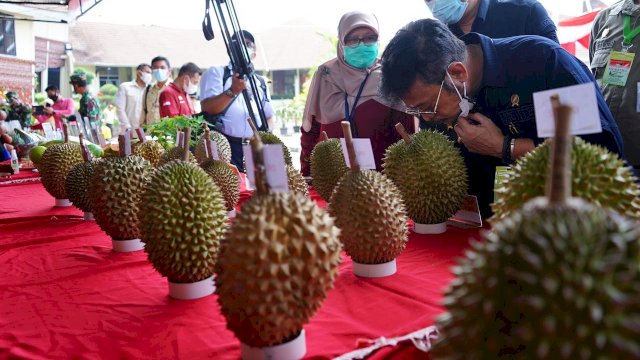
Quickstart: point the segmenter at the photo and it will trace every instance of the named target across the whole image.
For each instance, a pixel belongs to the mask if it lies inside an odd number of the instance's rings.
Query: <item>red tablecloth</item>
[[[160,276],[147,260],[144,252],[118,253],[112,252],[110,238],[101,231],[95,223],[82,221],[81,212],[74,208],[53,208],[53,198],[47,194],[39,182],[0,187],[0,265],[0,358],[49,359],[53,358],[124,359],[135,358],[164,359],[239,358],[239,342],[227,328],[215,295],[196,300],[182,301],[169,298],[166,279]],[[468,238],[478,236],[478,230],[463,230],[450,227],[445,235],[411,235],[406,251],[397,258],[398,272],[389,278],[365,279],[353,276],[351,259],[344,254],[338,278],[322,307],[305,327],[307,335],[307,357],[316,359],[333,357],[356,349],[358,340],[400,336],[433,324],[433,317],[441,312],[441,292],[452,277],[449,268],[468,246]],[[379,350],[372,358],[424,358],[426,354],[418,351],[407,342],[400,346]]]

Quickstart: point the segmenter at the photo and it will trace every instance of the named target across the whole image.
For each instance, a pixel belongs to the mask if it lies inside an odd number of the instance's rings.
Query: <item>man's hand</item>
[[[51,107],[46,107],[46,105],[43,109],[44,112],[48,115],[52,115],[54,111]]]
[[[454,129],[461,141],[469,151],[480,154],[493,156],[498,158],[502,158],[502,148],[504,136],[499,128],[487,117],[479,113],[472,113],[467,117],[460,117]]]
[[[246,81],[242,78],[236,73],[234,73],[232,79],[232,83],[230,88],[234,95],[237,95],[241,93],[245,88],[246,90]]]

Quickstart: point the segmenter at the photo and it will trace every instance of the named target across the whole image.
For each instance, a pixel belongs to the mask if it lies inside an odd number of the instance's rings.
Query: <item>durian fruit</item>
[[[96,162],[101,160],[99,159],[93,160],[90,153],[86,152],[83,148],[83,135],[80,133],[80,142],[81,152],[84,162],[74,165],[68,172],[65,184],[65,190],[69,199],[75,207],[86,213],[92,213],[92,206],[89,194]]]
[[[141,240],[146,244],[144,250],[155,269],[172,283],[191,283],[203,280],[213,275],[215,262],[218,254],[219,243],[224,234],[227,223],[226,208],[220,189],[202,169],[192,163],[181,161],[173,161],[154,172],[143,195],[140,210],[140,228],[142,232]]]
[[[150,162],[139,156],[125,156],[122,142],[121,145],[123,157],[104,159],[95,166],[90,193],[90,198],[95,219],[101,229],[115,240],[124,240],[139,239],[141,235],[139,230],[140,202],[141,198],[153,169]],[[119,138],[124,139],[123,134]],[[170,218],[165,220],[172,221]]]
[[[308,186],[304,178],[299,171],[292,166],[288,165],[285,165],[287,174],[289,190],[293,192],[299,193],[305,196],[309,196]]]
[[[225,206],[227,211],[233,211],[239,200],[240,180],[238,176],[228,163],[210,158],[205,158],[200,163],[201,168],[208,174],[220,190],[225,201]],[[208,128],[206,128],[204,139],[208,139],[210,135]]]
[[[132,154],[142,157],[150,162],[153,167],[159,167],[160,159],[165,150],[163,146],[159,142],[155,141],[151,141],[147,140],[142,129],[137,129],[139,141],[132,145]]]
[[[104,149],[104,152],[102,158],[112,158],[119,157],[119,153],[116,149],[115,151],[111,146],[108,146],[108,147]]]
[[[562,105],[557,107],[558,116],[553,164],[549,181],[549,198],[535,198],[519,210],[495,224],[483,241],[476,243],[453,271],[456,276],[446,293],[445,304],[447,312],[438,319],[439,336],[429,354],[436,359],[492,359],[500,357],[522,359],[631,359],[640,357],[640,327],[638,323],[640,314],[640,224],[611,210],[602,208],[578,198],[567,199],[571,193],[570,160],[564,156],[571,147],[568,132],[568,108]]]
[[[460,152],[446,136],[436,131],[426,130],[418,133],[411,137],[407,134],[402,125],[398,124],[404,139],[392,145],[386,150],[383,162],[383,171],[394,183],[398,188],[402,196],[409,217],[419,224],[436,224],[443,223],[459,210],[467,194],[467,175],[466,166]]]
[[[339,139],[328,139],[325,132],[322,133],[325,139],[314,147],[311,154],[311,175],[314,188],[319,195],[324,199],[328,201],[330,198],[334,188],[342,177],[348,170],[343,156],[341,144]]]
[[[184,148],[176,146],[164,152],[161,156],[157,167],[161,167],[168,163],[172,161],[181,159],[184,154]],[[188,161],[193,163],[197,165],[196,159],[189,150],[189,159]]]
[[[590,144],[577,137],[573,140],[572,151],[572,186],[573,196],[582,198],[599,206],[610,208],[620,213],[636,219],[640,218],[640,186],[631,168],[626,166],[618,156],[599,146]],[[549,159],[549,142],[547,141],[519,160],[511,171],[507,174],[505,184],[496,189],[497,197],[496,202],[491,205],[495,215],[489,220],[496,222],[508,217],[516,210],[521,208],[525,202],[535,197],[543,195],[545,190],[545,177]]]
[[[303,326],[320,306],[339,273],[341,246],[338,239],[339,229],[335,226],[331,217],[311,199],[295,192],[283,193],[270,193],[263,179],[262,166],[257,155],[259,141],[254,139],[253,143],[256,162],[256,194],[243,204],[242,210],[232,224],[222,245],[216,268],[216,277],[218,300],[223,315],[227,321],[227,326],[241,342],[251,347],[260,348],[281,344],[294,338],[302,331]]]
[[[220,133],[216,131],[212,131],[210,134],[211,138],[215,141],[219,158],[223,162],[230,163],[231,159],[231,149],[230,144],[226,137]],[[204,143],[204,136],[199,139],[197,143],[194,151],[196,160],[199,164],[206,159],[206,155]]]
[[[70,143],[65,141],[64,143],[52,145],[44,152],[39,168],[41,176],[41,181],[48,193],[57,199],[67,199],[68,196],[65,190],[65,184],[67,175],[70,169],[75,165],[83,162],[79,143]],[[68,139],[68,137],[65,130],[65,138]]]
[[[346,173],[335,188],[330,200],[329,208],[330,214],[336,218],[336,224],[341,230],[340,239],[347,253],[356,263],[365,264],[379,264],[392,261],[405,249],[408,233],[408,228],[405,209],[400,193],[391,180],[381,173],[371,170],[360,171],[351,143],[351,134],[348,122],[342,122],[350,155],[351,170]]]
[[[264,144],[278,144],[282,145],[284,154],[285,161],[286,165],[292,166],[292,159],[291,154],[288,148],[281,139],[277,136],[271,133],[267,132],[259,132],[261,139]]]

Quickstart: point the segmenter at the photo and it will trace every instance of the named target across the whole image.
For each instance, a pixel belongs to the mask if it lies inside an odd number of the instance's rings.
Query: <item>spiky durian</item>
[[[76,207],[84,212],[92,212],[92,206],[90,198],[90,189],[96,164],[102,160],[96,159],[96,160],[84,162],[74,165],[68,173],[65,185],[65,190],[69,199],[73,204]]]
[[[180,161],[174,161],[159,169],[152,175],[142,198],[140,209],[140,227],[142,235],[141,239],[145,244],[144,250],[148,255],[149,260],[157,271],[173,283],[191,283],[205,279],[213,275],[214,265],[218,252],[219,242],[224,235],[227,222],[225,205],[219,188],[203,170],[194,164]]]
[[[67,175],[70,169],[75,165],[83,162],[81,151],[78,143],[63,143],[53,145],[46,149],[42,157],[39,169],[41,176],[41,181],[48,193],[57,199],[67,199],[68,196],[65,190],[65,184]]]
[[[330,200],[329,208],[330,212],[336,219],[336,224],[341,230],[340,239],[344,246],[346,252],[355,262],[365,264],[378,264],[388,262],[394,259],[405,249],[408,233],[408,228],[405,210],[400,194],[393,182],[384,175],[372,170],[363,171],[348,171],[336,187]]]
[[[267,132],[262,132],[262,130],[259,134],[263,143],[266,144],[278,144],[282,145],[284,154],[285,164],[292,166],[292,158],[289,149],[279,137],[271,133]]]
[[[161,156],[165,151],[163,146],[159,142],[146,140],[142,142],[137,142],[132,148],[132,154],[137,155],[142,157],[150,162],[152,166],[157,167],[159,166]]]
[[[127,157],[103,159],[95,166],[90,196],[94,217],[101,229],[115,240],[140,239],[139,222],[140,213],[139,209],[140,201],[150,175],[153,169],[148,161],[138,156],[127,156]]]
[[[264,347],[279,344],[291,339],[299,334],[303,326],[320,306],[338,274],[341,248],[338,238],[339,230],[333,223],[333,219],[310,199],[300,194],[291,192],[262,195],[256,194],[244,204],[238,216],[233,222],[221,249],[217,264],[216,290],[222,313],[227,320],[227,326],[241,342],[253,347]]]
[[[625,165],[623,161],[616,155],[599,146],[588,143],[577,137],[573,141],[571,161],[572,165],[572,195],[586,200],[600,206],[607,207],[634,218],[640,218],[640,186],[631,168]],[[496,222],[507,217],[514,211],[522,207],[526,201],[545,193],[545,177],[548,172],[549,160],[549,142],[545,142],[518,161],[512,170],[507,173],[505,184],[496,189],[497,197],[496,201],[492,206],[494,214],[490,221]]]
[[[313,150],[311,156],[311,174],[314,188],[321,197],[328,201],[330,198],[334,188],[342,177],[348,170],[344,158],[341,145],[339,139],[331,139],[318,143]]]
[[[199,164],[202,168],[212,179],[219,188],[225,201],[225,206],[228,211],[234,210],[239,200],[240,179],[234,170],[233,170],[228,163],[222,161],[210,159],[206,159]]]
[[[466,166],[460,152],[448,138],[439,132],[426,130],[415,134],[409,144],[402,140],[392,145],[386,150],[383,165],[383,171],[396,185],[402,195],[408,216],[417,223],[424,224],[436,224],[444,222],[460,208],[467,194],[467,177]]]
[[[293,192],[299,193],[305,196],[309,196],[308,186],[304,178],[299,171],[292,166],[288,165],[285,165],[287,174],[289,190]]]
[[[178,160],[183,158],[184,151],[182,147],[173,147],[162,154],[159,161],[158,166],[159,167],[163,166],[171,161]],[[189,161],[197,165],[194,155],[189,151]]]
[[[210,133],[211,139],[215,141],[218,155],[220,160],[229,163],[231,159],[231,149],[230,144],[226,137],[220,133],[216,131],[211,131]],[[204,143],[204,137],[201,137],[198,141],[195,148],[195,158],[198,163],[202,163],[206,159],[206,155]]]

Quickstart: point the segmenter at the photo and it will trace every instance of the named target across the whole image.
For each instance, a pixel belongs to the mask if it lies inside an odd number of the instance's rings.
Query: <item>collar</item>
[[[494,40],[478,33],[471,32],[460,38],[467,45],[479,44],[481,46],[483,54],[483,77],[480,87],[491,86],[501,87],[506,86],[502,69],[502,63],[501,58],[495,46]]]
[[[610,16],[616,16],[621,13],[625,15],[634,16],[640,16],[640,5],[635,4],[633,0],[623,0],[611,6]]]
[[[489,8],[490,4],[490,0],[478,0],[479,4],[478,6],[478,10],[476,15],[476,19],[474,20],[474,24],[479,20],[484,21],[486,18]]]
[[[185,91],[181,88],[178,87],[175,83],[171,82],[168,86],[174,89],[180,93],[186,95],[187,95]]]

